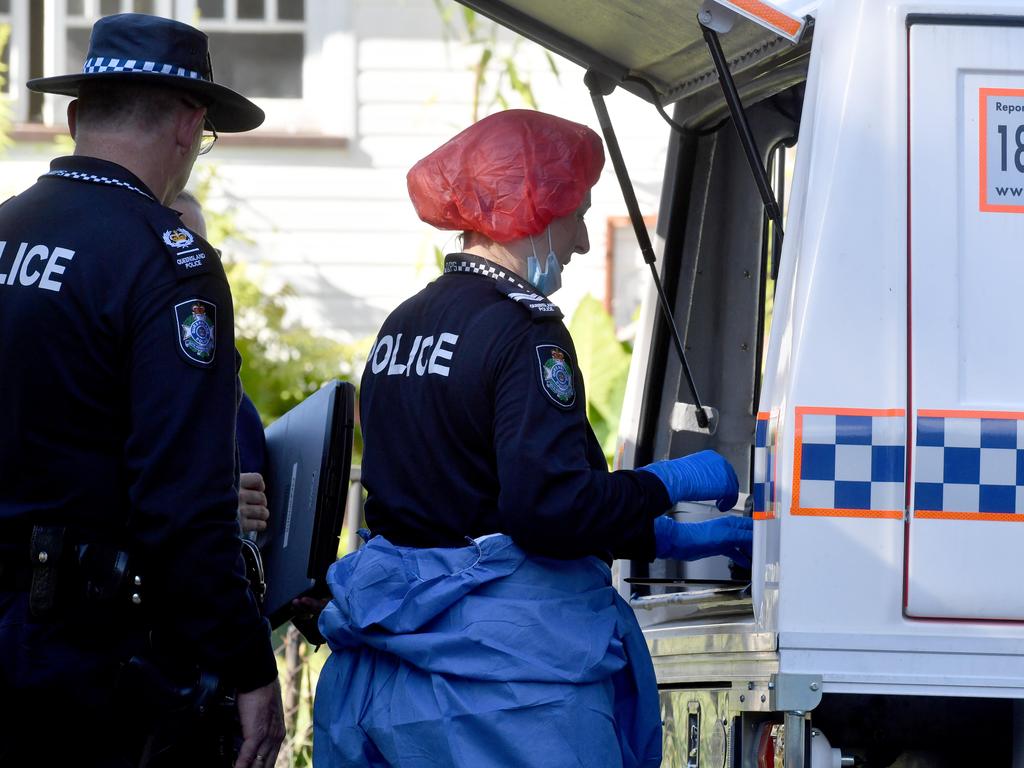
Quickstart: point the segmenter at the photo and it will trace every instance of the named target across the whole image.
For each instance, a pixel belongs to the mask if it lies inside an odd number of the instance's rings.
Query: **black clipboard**
[[[262,610],[275,628],[295,615],[291,601],[305,595],[326,596],[326,575],[328,567],[336,560],[349,485],[354,429],[355,390],[351,384],[333,380],[272,423],[266,430],[268,461],[266,484],[270,517],[268,528],[257,537],[263,560],[267,588]]]

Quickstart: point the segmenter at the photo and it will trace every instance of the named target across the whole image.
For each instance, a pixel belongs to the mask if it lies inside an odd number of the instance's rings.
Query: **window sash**
[[[264,19],[237,19],[238,0],[224,0],[225,18],[213,19],[205,17],[197,21],[198,0],[154,0],[153,13],[201,27],[207,33],[226,34],[236,33],[252,35],[271,34],[294,34],[303,36],[305,53],[302,61],[297,63],[302,79],[302,96],[278,97],[254,97],[254,101],[264,107],[268,114],[267,128],[271,130],[317,132],[323,129],[336,134],[338,119],[333,115],[324,123],[321,107],[315,103],[325,98],[320,89],[309,91],[306,73],[308,56],[323,44],[321,31],[312,26],[317,18],[317,5],[306,1],[302,20],[277,20],[279,0],[265,0]],[[74,16],[66,16],[67,0],[55,0],[55,11],[53,24],[46,35],[44,70],[52,74],[77,71],[82,61],[69,61],[67,47],[69,33],[89,30],[100,16],[100,0],[82,0],[82,14]],[[61,125],[65,99],[48,95],[44,99],[43,124]],[[131,10],[132,0],[118,0],[118,10]],[[35,0],[12,0],[17,4]]]
[[[264,15],[262,19],[239,19],[238,14],[238,5],[237,0],[224,0],[224,17],[202,17],[202,24],[204,29],[209,28],[222,27],[230,25],[240,31],[248,31],[241,28],[251,26],[267,27],[279,31],[289,31],[304,30],[306,25],[305,20],[300,21],[292,20],[282,20],[278,18],[278,0],[264,0]],[[198,9],[198,1],[195,5]]]
[[[83,7],[81,15],[71,15],[67,10],[67,0],[59,0],[63,6],[61,17],[65,20],[65,26],[78,28],[85,27],[91,28],[93,24],[100,16],[100,0],[81,0]],[[172,17],[172,0],[154,0],[154,13],[168,18]],[[134,0],[118,0],[119,4],[117,12],[121,13],[128,12],[134,12]]]
[[[277,0],[265,0],[263,19],[239,19],[237,13],[237,0],[224,0],[224,17],[201,17],[201,25],[204,30],[223,32],[304,32],[307,26],[305,20],[281,20],[277,18],[278,12]],[[100,16],[100,0],[81,0],[83,7],[82,15],[63,14],[66,27],[91,27]],[[173,8],[173,0],[154,0],[154,10],[157,15],[175,19],[192,25],[195,21],[185,3],[177,2],[177,8]],[[119,4],[118,12],[134,12],[134,0],[118,0]],[[198,3],[188,5],[198,9]],[[67,0],[60,0],[66,6]]]

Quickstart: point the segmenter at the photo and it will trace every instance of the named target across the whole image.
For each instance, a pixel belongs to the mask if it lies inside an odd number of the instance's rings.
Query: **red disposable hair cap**
[[[497,242],[506,242],[544,231],[551,222],[576,210],[599,177],[605,161],[601,138],[590,127],[541,112],[520,109],[503,111],[480,120],[416,163],[407,175],[408,192],[420,219],[438,228],[479,232]]]

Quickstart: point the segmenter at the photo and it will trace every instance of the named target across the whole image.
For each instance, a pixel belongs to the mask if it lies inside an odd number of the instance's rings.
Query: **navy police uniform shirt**
[[[517,275],[487,260],[466,253],[447,256],[444,275],[398,307],[383,324],[361,381],[360,411],[364,440],[362,479],[368,493],[365,509],[369,529],[397,544],[420,547],[464,546],[466,538],[505,532],[527,551],[560,559],[590,555],[652,559],[654,555],[653,519],[671,506],[663,484],[653,474],[633,471],[611,472],[586,417],[585,395],[573,345],[558,308]]]
[[[277,674],[266,625],[249,593],[240,551],[235,460],[236,368],[231,297],[224,270],[210,245],[182,226],[177,213],[159,203],[142,181],[117,164],[85,157],[58,158],[36,184],[0,207],[0,471],[0,532],[38,523],[67,524],[87,538],[110,541],[129,549],[146,577],[147,599],[154,622],[196,655],[194,660],[244,691],[269,683]]]
[[[266,479],[268,463],[268,452],[265,434],[261,418],[253,401],[243,391],[239,406],[237,420],[237,443],[239,455],[239,470],[244,473],[258,473]]]

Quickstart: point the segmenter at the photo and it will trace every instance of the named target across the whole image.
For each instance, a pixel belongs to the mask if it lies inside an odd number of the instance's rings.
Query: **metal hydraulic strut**
[[[697,424],[702,429],[709,428],[709,420],[699,398],[685,355],[684,349],[673,313],[656,268],[656,258],[617,140],[605,102],[605,96],[613,92],[616,86],[611,79],[591,70],[586,73],[584,81],[590,92],[605,141],[644,260],[650,267],[659,298],[659,305],[672,334],[676,350],[680,359],[683,373],[693,399]]]
[[[725,99],[767,214],[773,225],[773,252],[777,261],[781,250],[783,238],[783,222],[781,209],[776,199],[741,100],[730,71],[716,31],[701,23],[702,32],[714,64]]]

